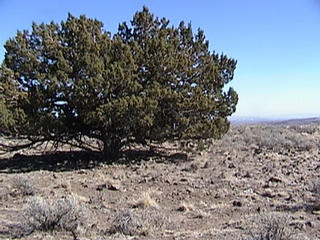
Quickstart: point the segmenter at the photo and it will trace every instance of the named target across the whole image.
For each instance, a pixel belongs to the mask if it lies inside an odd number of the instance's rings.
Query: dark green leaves
[[[169,140],[203,140],[220,137],[227,132],[229,125],[227,119],[235,110],[238,98],[233,88],[224,93],[225,86],[233,77],[236,61],[225,56],[211,53],[208,48],[208,43],[202,30],[193,33],[191,24],[186,25],[182,21],[177,28],[169,25],[169,21],[165,18],[159,19],[154,17],[145,6],[142,11],[135,14],[130,24],[120,23],[118,33],[112,36],[102,28],[103,24],[99,21],[81,16],[77,18],[70,14],[65,22],[46,24],[32,24],[32,32],[18,32],[15,38],[8,40],[5,46],[6,54],[1,71],[0,130],[9,134],[17,133],[31,139],[41,136],[45,139],[66,142],[78,140],[85,136],[100,140],[104,145],[105,154],[118,152],[124,146],[132,143],[161,142]]]

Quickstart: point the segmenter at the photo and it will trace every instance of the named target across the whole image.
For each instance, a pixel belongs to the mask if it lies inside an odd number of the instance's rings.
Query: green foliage
[[[13,72],[6,68],[2,65],[0,72],[0,129],[0,133],[7,133],[16,134],[19,128],[24,127],[25,121],[25,115],[23,111],[17,104],[19,99],[23,99],[24,93],[22,93],[19,87],[14,79]]]
[[[169,140],[204,140],[212,138],[219,138],[228,131],[229,123],[227,119],[235,110],[238,98],[236,92],[231,88],[225,92],[225,85],[232,80],[236,65],[236,61],[225,56],[210,52],[203,31],[199,30],[194,34],[190,24],[186,25],[182,22],[176,27],[169,27],[169,20],[155,18],[145,6],[142,11],[135,14],[130,24],[120,23],[118,32],[113,36],[104,30],[101,22],[81,16],[77,18],[69,14],[67,20],[58,24],[52,22],[48,24],[32,24],[32,32],[18,31],[15,37],[5,43],[6,54],[0,73],[0,92],[2,96],[0,102],[0,130],[5,133],[25,136],[33,143],[49,140],[64,143],[77,141],[81,146],[83,136],[100,140],[104,145],[104,153],[108,155],[116,155],[123,146],[133,143],[163,142]]]

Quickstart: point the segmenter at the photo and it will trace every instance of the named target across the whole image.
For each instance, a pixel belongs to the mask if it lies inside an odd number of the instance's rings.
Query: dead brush
[[[11,193],[9,188],[6,186],[0,186],[0,200],[8,200],[8,197],[10,194]]]
[[[313,204],[312,208],[317,211],[319,211],[320,209],[320,179],[317,179],[313,182],[312,183],[311,191],[313,194],[313,198],[312,203],[313,201],[312,205]]]
[[[23,196],[27,196],[34,195],[35,190],[32,182],[30,179],[24,176],[20,175],[17,175],[12,178],[11,177],[11,182],[10,184],[14,191],[12,192],[11,193],[12,196],[22,195]]]
[[[168,221],[166,217],[163,216],[160,212],[155,209],[128,209],[130,210],[121,211],[114,219],[108,232],[111,234],[115,234],[119,233],[121,234],[135,236],[133,235],[147,236],[150,232],[161,229],[166,225]]]
[[[39,231],[50,232],[56,230],[62,230],[66,231],[71,232],[75,239],[77,239],[77,230],[80,225],[83,225],[87,217],[86,213],[83,208],[79,204],[77,200],[73,196],[71,197],[62,198],[56,199],[44,199],[40,197],[34,197],[30,198],[24,209],[21,214],[21,220],[17,223],[8,225],[12,237],[21,237],[26,236],[31,234],[35,231]]]
[[[102,192],[99,192],[95,193],[96,194],[90,196],[88,204],[89,203],[93,208],[98,209],[105,208],[103,196],[104,196],[104,193]]]
[[[250,229],[249,232],[249,237],[245,238],[241,238],[241,240],[289,240],[293,239],[294,233],[289,229],[288,224],[288,218],[283,216],[278,216],[271,214],[267,214],[269,215],[263,215],[259,217],[258,221],[255,222],[256,226],[257,224],[257,229],[254,230]]]

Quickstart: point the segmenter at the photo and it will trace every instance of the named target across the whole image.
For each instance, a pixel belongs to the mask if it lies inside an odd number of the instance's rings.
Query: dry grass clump
[[[55,199],[44,199],[40,197],[34,197],[30,198],[23,211],[21,215],[21,221],[16,224],[12,224],[8,225],[10,232],[13,237],[19,237],[26,236],[31,234],[35,231],[39,231],[50,232],[56,230],[62,230],[66,231],[71,232],[75,239],[77,239],[77,231],[78,227],[84,223],[86,218],[87,217],[83,208],[74,197],[70,197]]]
[[[155,195],[160,194],[157,191],[149,189],[149,190],[143,192],[138,199],[134,201],[132,205],[133,209],[122,211],[115,217],[108,232],[112,234],[121,234],[135,236],[133,235],[145,236],[149,235],[150,232],[161,229],[166,225],[168,221],[166,217],[161,214],[160,207],[155,199]]]
[[[35,190],[32,182],[30,179],[24,176],[20,175],[17,175],[11,178],[11,186],[14,190],[15,191],[10,194],[15,196],[18,195],[27,196],[34,195]]]
[[[109,233],[113,234],[120,233],[125,235],[129,235],[134,236],[134,235],[147,236],[150,232],[161,229],[166,225],[167,219],[159,212],[154,209],[130,209],[121,212],[115,217],[109,230]]]
[[[154,196],[156,193],[156,191],[150,190],[150,189],[142,193],[140,197],[133,203],[133,207],[138,208],[154,208],[159,209],[160,207],[156,201],[155,199],[154,201]]]

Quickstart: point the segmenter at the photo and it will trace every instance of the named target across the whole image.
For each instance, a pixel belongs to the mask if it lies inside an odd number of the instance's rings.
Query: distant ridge
[[[284,125],[299,125],[316,124],[320,124],[320,117],[300,118],[269,118],[249,117],[232,117],[229,119],[232,125],[252,124],[265,124]]]
[[[320,124],[320,117],[313,117],[311,118],[294,119],[290,119],[281,121],[274,122],[273,124],[286,125],[299,125],[316,124]]]

